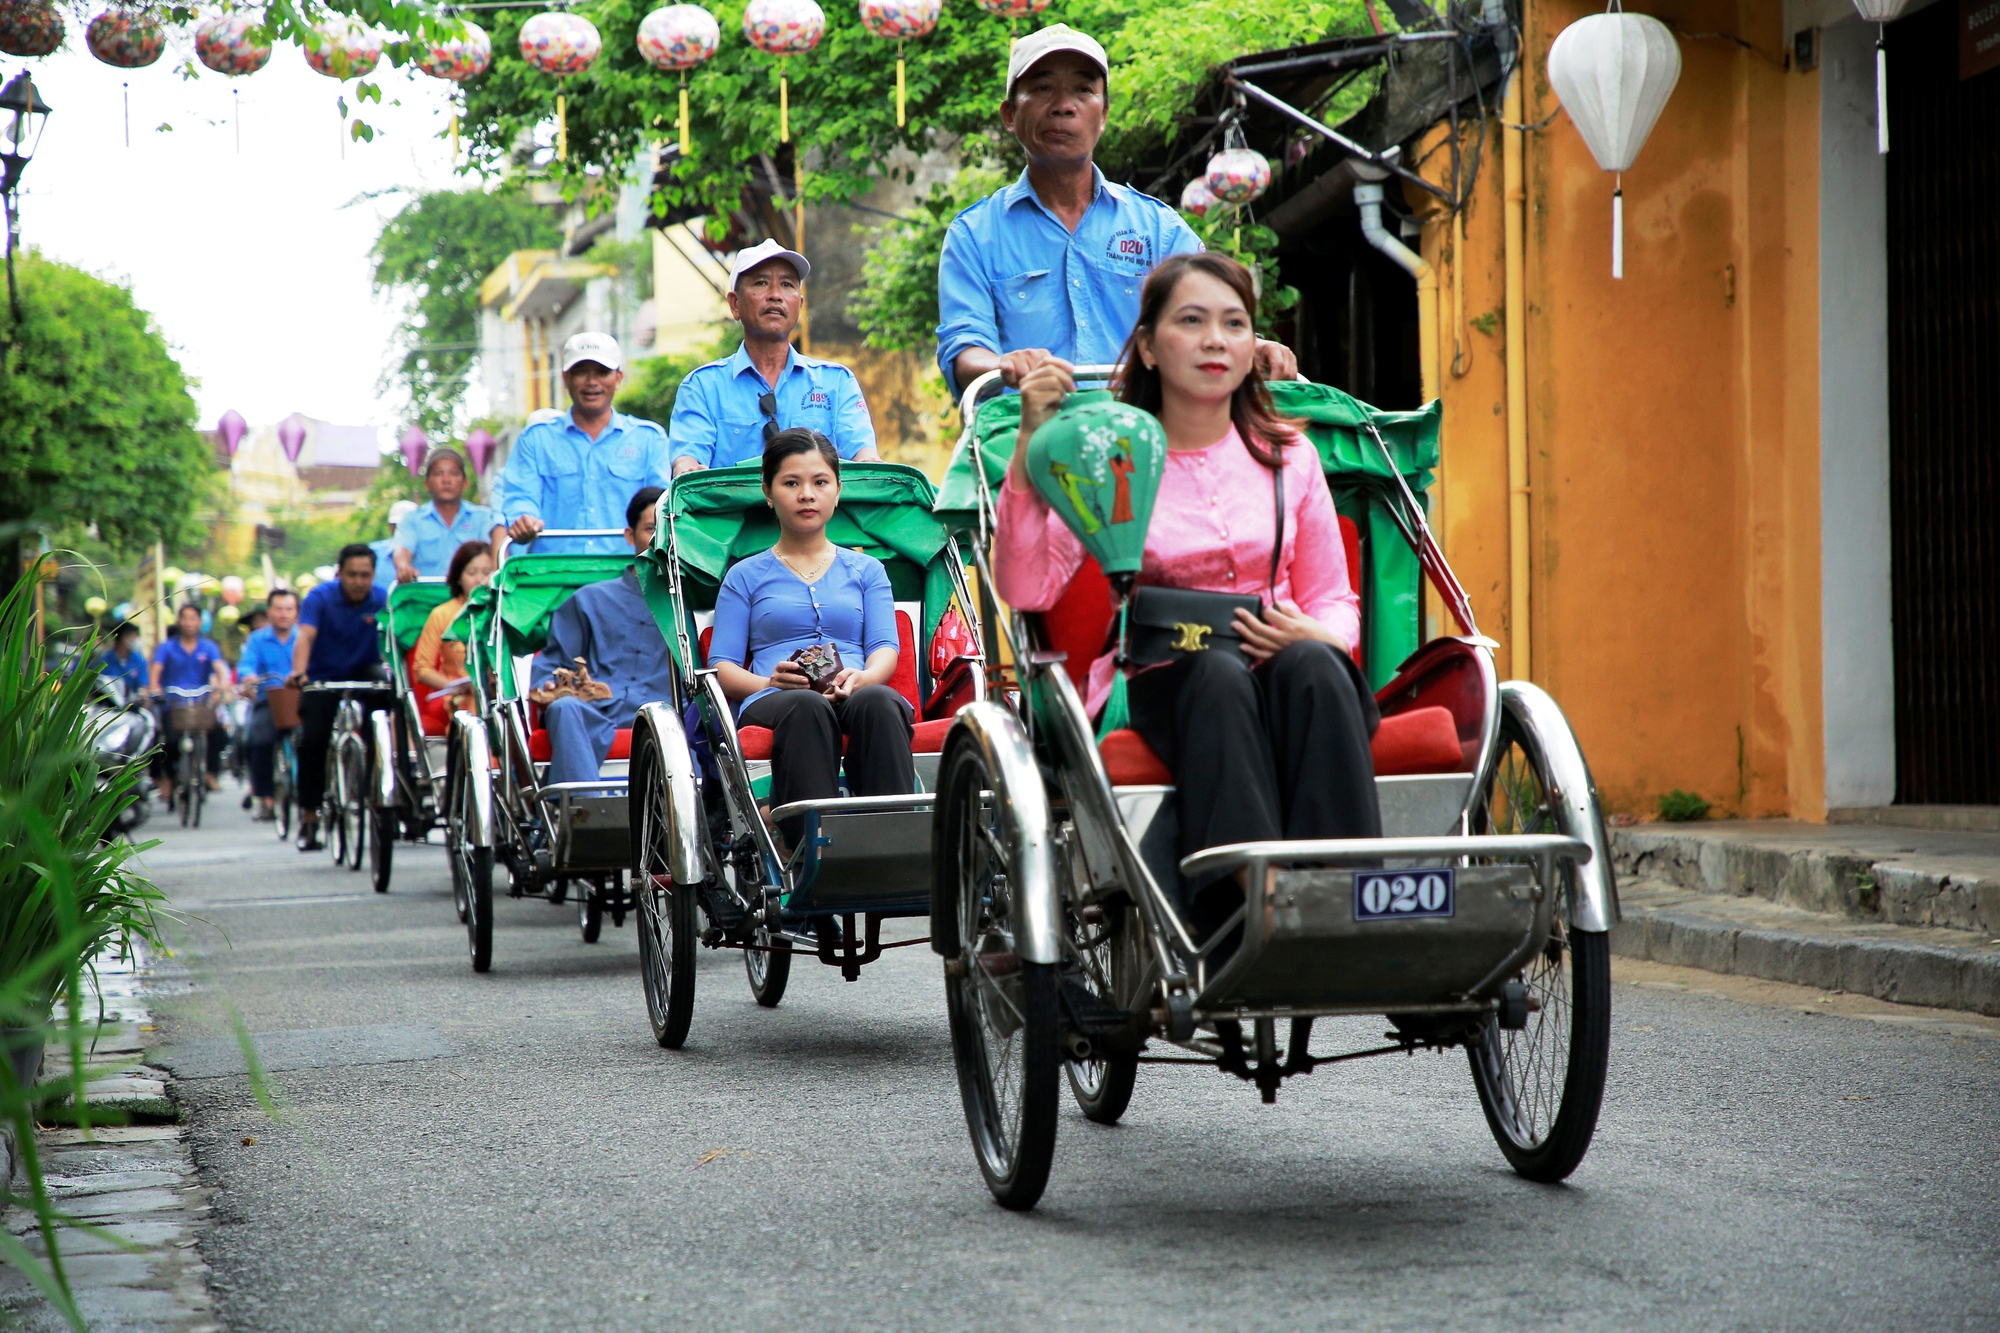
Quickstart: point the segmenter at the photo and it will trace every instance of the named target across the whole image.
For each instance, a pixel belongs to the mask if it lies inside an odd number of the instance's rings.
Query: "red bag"
[[[930,674],[934,681],[943,678],[956,658],[977,655],[980,647],[955,605],[947,609],[931,642],[930,659]]]

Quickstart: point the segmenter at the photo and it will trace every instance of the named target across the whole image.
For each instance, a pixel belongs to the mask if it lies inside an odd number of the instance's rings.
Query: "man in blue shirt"
[[[613,401],[623,378],[621,352],[616,340],[605,334],[579,332],[565,343],[561,360],[564,383],[573,405],[569,415],[529,425],[517,436],[499,482],[496,501],[501,514],[489,537],[498,558],[503,538],[529,543],[544,529],[619,529],[629,496],[644,486],[670,484],[667,433],[656,423],[614,412]],[[535,546],[536,553],[616,553],[626,548],[622,538],[551,539]]]
[[[1093,163],[1094,149],[1106,126],[1108,61],[1099,42],[1058,23],[1017,41],[1010,58],[1001,123],[1025,151],[1027,165],[1019,179],[959,215],[947,230],[939,270],[938,364],[954,397],[981,374],[997,369],[1011,388],[1036,365],[1052,357],[1072,365],[1115,364],[1137,320],[1142,284],[1153,267],[1173,254],[1200,250],[1202,244],[1173,208],[1134,189],[1108,181]],[[1296,359],[1282,345],[1259,341],[1259,366],[1267,379],[1296,376]]]
[[[801,319],[809,264],[804,256],[769,239],[739,252],[732,266],[728,307],[743,329],[743,342],[732,356],[695,369],[680,384],[670,424],[674,474],[759,461],[767,440],[782,429],[804,426],[828,437],[843,460],[880,461],[874,429],[857,379],[849,367],[800,354],[790,345]]]
[[[147,689],[149,672],[145,655],[137,649],[141,633],[139,626],[122,621],[113,631],[112,648],[99,658],[96,665],[100,675],[119,680],[124,684],[128,700],[136,700]]]
[[[389,507],[386,520],[392,536],[367,543],[375,558],[374,586],[386,596],[397,584],[397,570],[392,557],[394,549],[394,533],[402,521],[418,507],[414,501],[398,500]]]
[[[619,578],[579,588],[552,616],[546,645],[534,660],[531,679],[536,690],[549,683],[558,668],[573,669],[575,659],[583,658],[592,678],[612,689],[608,700],[587,701],[571,695],[554,698],[542,708],[542,724],[549,736],[551,759],[547,777],[549,784],[597,779],[619,729],[630,727],[641,705],[672,697],[672,664],[664,639],[640,591],[635,570],[628,568]],[[653,541],[661,488],[649,485],[632,496],[627,505],[625,539],[634,551],[644,551]]]
[[[301,687],[311,682],[380,680],[383,672],[375,617],[386,605],[386,595],[375,584],[375,556],[368,544],[354,543],[340,549],[337,580],[314,586],[301,604],[288,684]],[[297,748],[299,770],[297,792],[301,814],[300,851],[319,850],[318,815],[325,792],[325,765],[334,719],[342,695],[337,691],[309,691],[301,696]],[[358,692],[364,711],[393,706],[393,696],[385,689]],[[364,743],[368,743],[373,731],[363,728]]]
[[[238,661],[239,686],[254,686],[255,700],[246,748],[246,761],[254,797],[259,805],[254,818],[261,823],[274,820],[274,756],[280,733],[273,720],[267,691],[274,684],[282,685],[292,670],[299,606],[297,594],[287,587],[272,591],[266,603],[267,624],[248,635]]]
[[[492,510],[484,506],[462,502],[469,480],[464,458],[453,449],[440,448],[431,450],[424,463],[424,481],[429,500],[402,518],[395,526],[391,555],[397,582],[410,582],[422,577],[444,577],[453,556],[464,542],[487,540],[496,518]]]

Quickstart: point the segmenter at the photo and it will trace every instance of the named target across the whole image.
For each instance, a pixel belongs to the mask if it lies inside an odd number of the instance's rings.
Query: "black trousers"
[[[771,806],[775,808],[794,801],[838,797],[843,734],[847,739],[845,764],[849,789],[853,796],[903,794],[916,790],[912,750],[914,710],[905,698],[886,685],[869,685],[837,703],[809,689],[781,690],[756,700],[741,713],[738,724],[765,727],[773,731]]]
[[[344,692],[329,690],[304,690],[300,698],[296,748],[299,768],[296,797],[300,809],[316,817],[326,791],[326,762],[335,718]],[[377,709],[394,707],[393,692],[382,690],[355,690],[352,695],[360,702],[364,715]],[[372,729],[364,726],[362,732],[364,743],[372,750]]]
[[[253,794],[261,799],[270,799],[275,795],[274,773],[276,748],[283,734],[275,725],[268,700],[259,700],[254,706],[245,746],[245,758]]]
[[[1239,841],[1380,836],[1381,824],[1369,741],[1380,720],[1372,692],[1352,661],[1323,642],[1294,642],[1255,669],[1228,653],[1206,652],[1136,674],[1127,683],[1131,724],[1175,775],[1180,856]],[[1232,880],[1213,878],[1182,888],[1197,925],[1214,924],[1241,902]],[[1212,883],[1224,892],[1203,894]]]

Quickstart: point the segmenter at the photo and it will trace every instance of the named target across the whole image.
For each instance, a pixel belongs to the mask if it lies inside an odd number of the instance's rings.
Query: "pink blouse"
[[[1217,443],[1201,450],[1171,450],[1147,535],[1139,583],[1260,596],[1267,601],[1291,601],[1330,629],[1352,652],[1359,646],[1359,600],[1351,588],[1335,508],[1313,446],[1298,436],[1284,449],[1285,538],[1274,599],[1269,592],[1274,512],[1272,474],[1251,456],[1234,427]],[[1016,489],[1010,475],[998,498],[994,577],[999,597],[1017,610],[1040,611],[1053,607],[1086,557],[1078,539],[1033,489]],[[1091,663],[1086,703],[1094,717],[1109,694],[1113,667],[1110,653]]]

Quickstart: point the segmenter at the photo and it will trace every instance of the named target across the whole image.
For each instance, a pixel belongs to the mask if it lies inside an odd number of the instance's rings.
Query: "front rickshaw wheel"
[[[372,886],[377,893],[387,893],[391,883],[394,845],[399,829],[399,822],[393,809],[376,809],[371,807],[369,812]]]
[[[1110,902],[1089,907],[1066,904],[1065,915],[1071,949],[1079,966],[1079,981],[1108,1005],[1122,1010],[1144,1001],[1136,992],[1144,980],[1140,930],[1135,911],[1125,902]],[[1137,1050],[1127,1052],[1096,1054],[1084,1059],[1066,1058],[1064,1067],[1073,1097],[1085,1117],[1098,1124],[1116,1124],[1127,1109],[1135,1087],[1138,1065]]]
[[[1501,1029],[1497,1017],[1488,1016],[1480,1041],[1467,1047],[1481,1104],[1499,1148],[1520,1176],[1549,1184],[1566,1178],[1581,1163],[1594,1134],[1607,1072],[1611,1004],[1608,935],[1578,930],[1572,925],[1569,893],[1557,891],[1549,944],[1527,964],[1522,977],[1530,1003],[1525,1029]],[[1510,717],[1503,717],[1497,762],[1483,802],[1483,834],[1579,833],[1564,826],[1567,817],[1544,761]]]
[[[1046,1187],[1055,1146],[1059,1063],[1056,966],[1022,960],[1016,948],[1017,913],[1004,812],[1012,805],[1005,778],[991,769],[977,744],[962,743],[952,747],[939,783],[937,849],[932,873],[950,878],[937,899],[955,904],[956,956],[945,961],[947,1000],[956,1069],[969,1131],[982,1173],[995,1199],[1012,1210],[1032,1208]]]
[[[694,886],[675,884],[672,874],[668,798],[665,779],[654,772],[655,764],[645,762],[634,765],[640,775],[632,790],[642,793],[636,874],[633,889],[637,908],[642,981],[650,1020],[657,1043],[663,1048],[678,1049],[684,1042],[691,1023],[695,981],[695,929]]]

